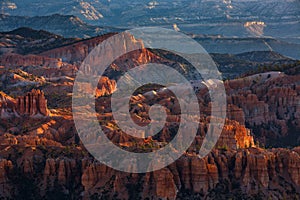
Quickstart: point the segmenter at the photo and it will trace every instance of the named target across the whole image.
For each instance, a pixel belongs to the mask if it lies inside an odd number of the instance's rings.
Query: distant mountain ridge
[[[0,31],[3,32],[10,31],[22,27],[29,27],[33,29],[41,30],[45,30],[66,37],[78,37],[82,38],[105,34],[105,33],[109,32],[113,32],[117,29],[107,27],[107,28],[95,26],[90,25],[84,22],[76,16],[69,15],[65,15],[53,14],[55,15],[45,16],[28,17],[22,16],[18,16],[0,15]]]
[[[290,60],[290,59],[276,52],[272,51],[252,51],[254,52],[249,52],[238,54],[237,53],[236,57],[242,60],[246,60],[256,62],[269,62],[282,61],[286,61]]]
[[[59,35],[54,34],[43,30],[35,30],[31,28],[26,27],[23,27],[7,32],[0,32],[0,54],[12,53],[25,54],[32,54],[37,53],[53,48],[67,44],[73,43],[81,39],[76,38],[65,38]]]
[[[27,27],[22,27],[15,29],[11,31],[1,33],[4,34],[13,35],[17,35],[21,36],[25,38],[39,39],[48,38],[54,38],[52,37],[59,38],[63,38],[62,36],[54,34],[44,30],[35,30],[31,28]]]
[[[210,53],[231,54],[239,54],[247,52],[263,51],[264,52],[269,51],[273,52],[277,52],[282,55],[295,59],[300,59],[300,44],[294,43],[289,42],[278,39],[272,38],[258,38],[254,37],[244,38],[239,38],[215,37],[208,36],[204,37],[193,37],[198,42],[204,47],[206,51]]]
[[[99,26],[107,26],[131,28],[141,26],[167,26],[171,27],[174,23],[178,25],[181,30],[188,32],[205,31],[206,34],[223,34],[226,36],[237,36],[239,37],[254,36],[290,37],[297,38],[300,34],[299,28],[300,6],[300,1],[296,0],[267,0],[262,2],[257,0],[171,0],[155,0],[157,1],[145,0],[134,1],[128,0],[121,1],[111,0],[67,0],[69,1],[49,0],[6,0],[0,5],[3,14],[22,16],[41,16],[57,14],[77,16],[85,22]]]

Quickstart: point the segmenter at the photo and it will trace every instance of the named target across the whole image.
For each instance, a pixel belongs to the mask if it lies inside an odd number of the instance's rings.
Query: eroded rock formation
[[[205,198],[212,199],[229,197],[246,198],[254,195],[259,195],[263,198],[281,199],[285,198],[292,199],[299,193],[300,185],[300,175],[299,170],[300,158],[298,149],[289,150],[281,149],[264,150],[256,148],[242,149],[235,151],[215,150],[207,156],[203,158],[193,155],[187,154],[182,156],[179,160],[167,167],[158,171],[144,174],[130,174],[116,171],[104,165],[90,159],[68,158],[60,156],[59,158],[45,158],[40,148],[34,150],[28,148],[24,150],[24,155],[18,158],[18,162],[14,162],[8,159],[2,159],[0,162],[1,178],[0,176],[1,191],[2,197],[19,197],[23,192],[19,190],[13,190],[12,187],[17,188],[24,188],[35,191],[34,195],[44,198],[54,191],[58,194],[65,198],[69,198],[74,195],[85,199],[96,198],[141,199],[179,199],[182,197],[193,199]],[[13,185],[18,178],[25,180],[30,180],[31,185]],[[230,190],[231,195],[222,193],[224,188]],[[21,172],[22,177],[17,177],[16,172]]]
[[[22,97],[18,97],[16,101],[16,111],[21,115],[27,115],[34,116],[39,114],[44,116],[48,116],[49,115],[49,111],[47,107],[47,101],[44,95],[44,92],[43,92],[39,90],[32,90],[32,91],[28,93],[24,96]]]
[[[4,93],[2,92],[0,92],[0,117],[2,118],[6,118],[12,116],[15,112],[15,102],[16,104],[15,100]]]
[[[64,63],[59,59],[53,58],[49,58],[44,56],[32,55],[28,55],[10,54],[4,54],[6,55],[2,55],[0,61],[0,65],[6,66],[8,68],[17,68],[23,66],[34,66],[43,67],[54,68],[58,68],[62,67],[65,63]]]
[[[1,118],[5,118],[10,117],[14,115],[15,116],[21,116],[25,115],[32,116],[49,116],[50,112],[47,107],[47,101],[44,95],[44,92],[39,90],[35,90],[33,89],[32,91],[27,93],[25,96],[17,97],[16,100],[1,92],[0,99]]]
[[[259,135],[260,140],[265,144],[273,146],[273,145],[277,145],[281,146],[286,145],[292,145],[299,144],[298,136],[294,136],[297,138],[292,139],[293,135],[300,130],[300,108],[299,104],[300,100],[300,90],[298,82],[300,75],[288,75],[278,72],[272,72],[256,75],[242,79],[232,80],[225,83],[228,96],[227,100],[228,104],[236,106],[233,110],[232,106],[228,111],[229,113],[228,117],[240,121],[244,119],[247,127],[253,130],[254,134]],[[281,143],[279,138],[287,138],[287,143]],[[272,142],[272,140],[276,140],[277,142]],[[239,113],[242,109],[243,113]]]

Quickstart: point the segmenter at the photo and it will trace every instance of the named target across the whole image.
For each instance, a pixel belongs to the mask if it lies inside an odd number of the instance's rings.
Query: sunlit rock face
[[[254,21],[250,22],[246,22],[244,25],[244,26],[248,32],[254,36],[259,37],[260,37],[264,35],[264,29],[266,26],[267,25],[263,22],[259,21]]]
[[[0,114],[1,118],[8,118],[15,114],[15,105],[16,101],[14,99],[2,92],[0,92],[0,106],[1,112]]]
[[[26,115],[33,116],[37,115],[48,116],[50,113],[47,107],[47,101],[44,95],[44,92],[43,92],[39,90],[32,90],[31,92],[22,97],[18,97],[16,101],[16,110],[19,115]]]
[[[5,118],[9,117],[18,116],[16,117],[28,116],[32,117],[37,116],[35,117],[49,116],[50,112],[47,107],[47,101],[44,95],[44,92],[39,90],[32,90],[32,91],[28,93],[24,96],[18,97],[14,99],[3,93],[1,93],[1,99],[0,103],[1,113],[1,117]]]

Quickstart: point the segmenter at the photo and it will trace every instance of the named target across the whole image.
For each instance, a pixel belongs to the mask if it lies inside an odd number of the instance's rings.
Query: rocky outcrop
[[[52,58],[61,58],[63,62],[74,63],[81,63],[86,57],[90,52],[92,50],[103,41],[115,34],[107,34],[107,35],[96,37],[95,38],[86,40],[80,41],[71,45],[68,45],[64,47],[57,48],[41,53],[42,56],[46,56]]]
[[[33,89],[30,93],[29,91],[25,96],[20,96],[15,99],[9,96],[2,92],[0,92],[0,111],[1,109],[0,117],[3,118],[7,118],[17,116],[17,117],[21,117],[26,115],[32,117],[45,116],[49,116],[50,112],[47,106],[47,99],[46,99],[43,91]]]
[[[107,77],[102,76],[99,81],[98,86],[96,90],[96,97],[99,97],[111,95],[112,93],[116,91],[117,87],[116,81],[114,80],[112,80]]]
[[[32,55],[28,55],[10,54],[5,54],[0,57],[0,65],[2,65],[12,69],[24,66],[34,66],[52,68],[58,68],[62,67],[62,66],[67,63],[63,63],[60,59],[50,58],[44,56]]]
[[[15,102],[16,104],[15,100],[4,93],[0,91],[0,117],[2,118],[6,118],[10,117],[15,114]]]
[[[286,180],[289,179],[292,181],[288,183],[296,186],[296,190],[299,190],[299,170],[294,168],[300,160],[299,154],[293,150],[291,151],[283,149],[273,149],[269,151],[264,151],[260,149],[249,149],[242,152],[238,152],[235,156],[235,165],[234,172],[236,178],[242,181],[243,186],[247,191],[251,190],[251,181],[254,180],[265,188],[270,188],[278,186],[285,187],[286,182],[281,182],[279,181],[282,177]]]
[[[244,125],[240,125],[238,122],[234,121],[228,121],[225,125],[223,129],[222,133],[217,143],[217,147],[234,149],[245,148],[253,147],[255,146],[254,141],[253,135],[252,135],[250,130],[245,127]]]
[[[114,56],[118,55],[117,59],[110,62],[113,62],[107,72],[109,75],[116,75],[116,71],[117,72],[125,72],[129,69],[142,64],[145,64],[152,60],[158,59],[158,56],[152,53],[145,48],[143,43],[139,40],[138,40],[128,33],[123,33],[117,37],[114,37],[115,34],[108,34],[90,39],[77,42],[73,44],[43,52],[39,55],[57,59],[60,59],[64,62],[70,63],[82,67],[82,72],[89,74],[99,74],[87,64],[81,66],[82,63],[87,57],[92,50],[94,50],[94,54],[97,53],[97,56],[93,56],[92,60],[93,64],[103,62],[103,60],[99,60],[99,55],[103,56],[107,61]],[[109,38],[111,42],[103,42]],[[118,54],[121,53],[120,52],[124,52],[120,58]],[[100,48],[95,48],[101,44]],[[117,78],[116,76],[112,78]]]
[[[257,135],[262,142],[267,145],[274,146],[299,145],[299,138],[294,134],[300,131],[300,109],[299,105],[300,97],[300,92],[298,82],[300,75],[288,75],[278,72],[268,72],[270,73],[259,74],[241,79],[228,81],[225,83],[227,94],[227,101],[229,105],[228,114],[227,116],[231,119],[239,121],[245,120],[246,127],[253,130],[254,135]],[[286,140],[281,140],[282,138],[286,138]],[[242,109],[243,113],[240,112]]]
[[[43,92],[39,90],[32,90],[32,91],[28,93],[24,96],[20,97],[17,98],[16,103],[16,110],[19,115],[24,115],[35,116],[37,115],[48,116],[50,113],[47,107],[47,101],[45,97]]]
[[[22,55],[10,53],[11,54],[7,54],[0,56],[0,65],[1,65],[5,66],[5,70],[13,70],[17,71],[24,70],[24,73],[28,73],[32,76],[36,76],[48,78],[53,79],[58,78],[64,76],[74,77],[78,67],[62,61],[60,58],[50,58],[45,56],[31,55]]]
[[[42,149],[38,148],[35,150],[28,148],[24,150],[24,155],[18,158],[16,163],[10,160],[1,159],[0,164],[1,175],[0,181],[3,186],[1,189],[2,196],[14,198],[20,196],[21,190],[13,190],[12,187],[20,188],[20,185],[14,185],[16,180],[20,179],[31,181],[31,184],[23,187],[29,189],[36,188],[34,195],[43,198],[50,195],[51,192],[56,191],[56,196],[59,195],[65,198],[75,197],[84,199],[99,198],[111,199],[115,198],[122,199],[181,199],[181,197],[192,199],[206,198],[209,199],[224,199],[229,192],[237,198],[248,198],[251,196],[261,196],[261,198],[284,199],[282,198],[294,199],[300,193],[300,169],[299,171],[300,158],[298,149],[291,150],[279,149],[265,150],[256,148],[240,149],[237,151],[215,150],[204,158],[200,158],[196,155],[185,154],[176,162],[165,168],[154,172],[143,174],[130,174],[116,171],[104,165],[87,158],[77,159],[65,157],[60,153],[59,158],[44,158]],[[17,172],[22,172],[22,177],[18,177],[16,174],[12,173],[13,168]],[[229,189],[226,194],[222,193],[224,187]],[[70,150],[76,154],[76,149]],[[59,155],[60,151],[56,150]]]

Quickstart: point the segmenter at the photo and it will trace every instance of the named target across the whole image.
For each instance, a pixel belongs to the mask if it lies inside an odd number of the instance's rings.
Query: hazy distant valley
[[[2,2],[2,14],[22,16],[43,16],[56,14],[69,15],[75,15],[85,22],[98,26],[120,27],[126,29],[141,26],[165,26],[170,27],[175,23],[184,32],[200,34],[219,34],[229,37],[268,36],[276,38],[295,38],[299,39],[299,13],[300,3],[296,0],[268,0],[263,2],[255,0],[226,0],[222,1],[218,0],[180,0],[172,1],[168,0],[152,1],[127,1],[118,2],[113,0],[85,1],[78,0],[66,1],[39,1],[7,0]]]
[[[300,10],[300,3],[296,0],[269,0],[264,2],[253,0],[246,0],[242,1],[228,0],[221,1],[217,0],[206,0],[196,1],[182,0],[170,1],[166,0],[158,1],[140,1],[136,2],[128,1],[117,2],[113,1],[81,1],[77,0],[69,1],[31,1],[7,0],[2,2],[2,14],[0,17],[0,31],[10,31],[20,27],[29,27],[39,30],[46,30],[67,37],[75,37],[86,38],[95,36],[110,32],[116,32],[137,27],[148,26],[157,26],[179,30],[187,34],[191,34],[206,48],[209,53],[230,53],[234,54],[255,51],[275,51],[292,58],[300,59]]]

